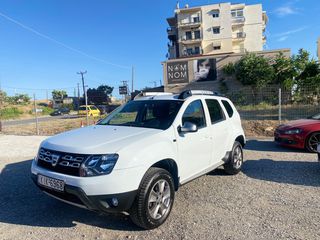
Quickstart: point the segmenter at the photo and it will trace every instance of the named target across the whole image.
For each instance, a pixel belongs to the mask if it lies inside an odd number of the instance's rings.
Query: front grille
[[[79,171],[81,164],[90,156],[88,155],[80,154],[68,153],[50,150],[43,148],[42,147],[39,151],[38,156],[38,166],[52,171],[75,176],[79,176]]]

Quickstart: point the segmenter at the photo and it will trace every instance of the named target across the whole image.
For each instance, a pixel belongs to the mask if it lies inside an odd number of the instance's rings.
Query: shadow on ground
[[[303,149],[297,149],[285,147],[283,147],[277,144],[272,140],[248,140],[245,146],[245,149],[250,150],[259,151],[278,152],[293,152],[308,153]]]
[[[135,231],[140,230],[131,221],[128,216],[120,215],[103,215],[63,203],[48,196],[39,190],[32,181],[30,177],[30,172],[31,160],[28,160],[20,162],[6,165],[4,169],[2,169],[0,176],[0,222],[13,224],[33,226],[66,228],[75,226],[77,222],[103,228],[130,231]]]
[[[318,187],[320,186],[320,163],[318,162],[289,161],[276,161],[269,159],[261,159],[259,160],[249,160],[245,161],[242,171],[244,174],[251,178],[267,181],[288,184]]]

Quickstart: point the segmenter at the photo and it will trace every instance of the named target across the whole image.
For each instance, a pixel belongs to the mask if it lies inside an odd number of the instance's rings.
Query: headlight
[[[302,131],[302,129],[295,128],[297,129],[293,129],[287,130],[283,133],[285,134],[300,134]]]
[[[108,154],[104,155],[95,155],[91,156],[83,163],[82,164],[80,168],[80,176],[85,177],[95,176],[104,175],[111,173],[118,159],[119,155],[117,154]]]

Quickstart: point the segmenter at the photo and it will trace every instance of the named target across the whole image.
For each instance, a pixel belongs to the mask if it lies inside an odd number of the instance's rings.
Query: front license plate
[[[54,190],[63,192],[64,190],[64,181],[48,177],[42,175],[38,175],[38,184],[40,185]]]

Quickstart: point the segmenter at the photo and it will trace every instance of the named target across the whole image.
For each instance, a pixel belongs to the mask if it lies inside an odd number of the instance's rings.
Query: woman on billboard
[[[194,60],[194,77],[195,81],[214,81],[217,79],[216,64],[216,59],[212,58],[210,59],[204,59]]]

